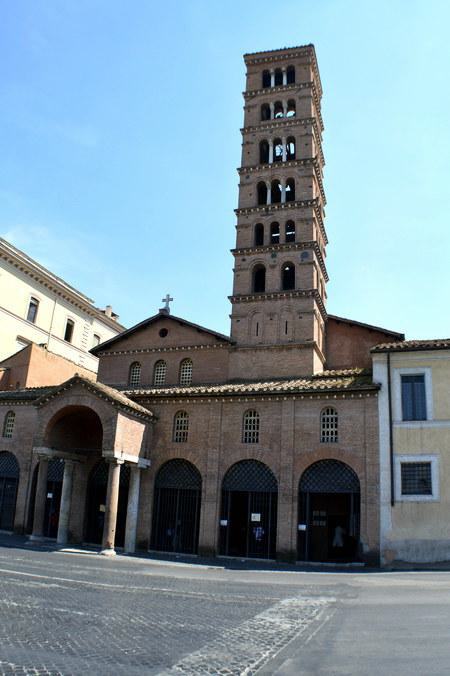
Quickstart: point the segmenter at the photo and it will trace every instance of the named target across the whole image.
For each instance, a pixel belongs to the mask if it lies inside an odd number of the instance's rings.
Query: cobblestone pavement
[[[335,595],[332,586],[306,587],[300,573],[280,573],[261,570],[228,570],[220,567],[167,563],[146,559],[120,557],[110,560],[93,554],[29,549],[25,544],[12,548],[2,546],[0,540],[0,674],[79,675],[203,674],[253,674],[283,647],[320,619],[325,608],[333,607]]]

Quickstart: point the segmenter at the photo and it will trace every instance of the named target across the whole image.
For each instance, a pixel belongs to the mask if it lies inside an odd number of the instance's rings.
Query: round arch
[[[299,560],[324,561],[352,561],[356,559],[358,550],[360,525],[360,483],[357,474],[348,464],[336,459],[323,459],[312,464],[303,473],[299,481],[298,514],[298,556]]]
[[[71,405],[62,408],[49,420],[46,426],[44,438],[44,445],[61,451],[76,452],[84,453],[101,450],[103,441],[103,426],[99,415],[92,409],[87,406],[77,405]]]
[[[0,454],[0,529],[9,531],[13,531],[15,514],[18,484],[20,472],[18,463],[15,455],[7,451],[2,451]]]
[[[220,541],[219,550],[221,555],[268,559],[275,558],[276,552],[277,508],[278,484],[275,476],[268,466],[258,460],[241,460],[230,467],[223,478],[222,485],[220,531],[219,537]]]
[[[198,546],[201,500],[202,478],[198,469],[190,462],[184,459],[172,459],[163,464],[159,469],[155,479],[151,543],[151,548],[160,551],[196,554],[198,550]]]

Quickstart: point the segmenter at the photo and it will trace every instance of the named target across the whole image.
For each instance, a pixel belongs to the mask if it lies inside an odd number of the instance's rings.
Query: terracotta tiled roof
[[[373,325],[346,318],[330,314],[328,314],[328,319],[333,320],[337,322],[349,324],[366,328],[370,330],[387,334],[397,337],[400,340],[404,340],[405,337],[404,334]]]
[[[50,392],[55,388],[52,387],[37,387],[33,388],[23,388],[15,390],[10,390],[0,391],[0,401],[11,401],[12,403],[16,401],[34,401],[46,394]]]
[[[270,393],[276,394],[285,393],[313,393],[364,390],[376,390],[380,388],[372,381],[371,372],[363,369],[349,369],[340,371],[330,371],[307,377],[292,379],[264,380],[253,382],[233,382],[221,384],[211,384],[184,386],[173,386],[154,388],[139,388],[124,391],[128,396],[133,398],[150,397],[185,396],[211,396],[265,394]]]
[[[379,344],[371,349],[371,353],[390,352],[400,352],[417,351],[450,349],[450,338],[445,338],[443,339],[415,340],[411,340],[400,342],[391,342]]]

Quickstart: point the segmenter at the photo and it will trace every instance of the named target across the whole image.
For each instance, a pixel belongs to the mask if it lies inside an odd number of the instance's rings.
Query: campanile
[[[239,170],[239,194],[236,247],[232,252],[234,257],[234,280],[232,297],[231,334],[236,346],[231,355],[230,378],[289,377],[315,373],[323,369],[326,314],[326,285],[328,278],[325,261],[327,239],[324,223],[325,195],[322,182],[324,161],[322,149],[321,85],[314,47],[306,46],[244,55],[247,70],[244,97],[244,119],[241,166]]]

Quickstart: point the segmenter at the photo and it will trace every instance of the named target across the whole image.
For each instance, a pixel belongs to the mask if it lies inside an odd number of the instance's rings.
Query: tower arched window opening
[[[153,381],[154,386],[161,386],[165,384],[167,367],[165,360],[158,360],[155,364],[154,368]]]
[[[271,244],[278,244],[280,241],[280,227],[278,222],[272,222],[270,228],[270,240]]]
[[[279,68],[278,67],[275,71],[275,86],[281,86],[283,83],[283,74],[281,69]]]
[[[283,144],[281,139],[277,137],[274,141],[274,159],[273,157],[274,162],[281,162],[283,158]]]
[[[141,374],[141,364],[138,362],[133,362],[130,367],[129,372],[129,377],[128,382],[129,386],[134,387],[138,386],[140,384]]]
[[[332,407],[328,407],[322,410],[320,418],[320,439],[321,443],[338,443],[338,414],[336,409]]]
[[[279,119],[284,117],[284,112],[283,103],[280,101],[276,101],[274,105],[274,119]]]
[[[293,66],[288,66],[286,71],[286,75],[287,85],[295,83],[295,67]]]
[[[245,412],[243,419],[242,442],[245,443],[259,443],[260,417],[258,412],[254,410],[249,410]]]
[[[279,180],[275,179],[271,184],[271,202],[274,203],[281,203],[282,189],[281,185]]]
[[[286,149],[286,159],[289,160],[294,160],[296,157],[296,145],[295,138],[293,137],[289,137],[287,138]]]
[[[269,144],[266,140],[262,140],[259,145],[260,153],[260,164],[267,164],[269,161]]]
[[[286,243],[295,242],[295,222],[290,220],[286,222],[285,227],[285,241]]]
[[[265,121],[270,120],[271,113],[269,104],[266,103],[261,105],[261,121]]]
[[[14,411],[8,411],[5,416],[4,420],[2,437],[7,438],[12,438],[14,430],[15,424],[15,418],[16,416]]]
[[[173,430],[173,442],[178,443],[183,443],[187,442],[188,438],[189,426],[189,414],[185,411],[179,411],[174,415]]]
[[[180,385],[185,386],[190,385],[192,382],[193,364],[191,359],[187,358],[182,361],[180,365],[179,382]]]
[[[290,263],[285,263],[282,267],[282,290],[290,290],[295,289],[295,268],[294,264]]]
[[[266,88],[271,86],[271,75],[269,70],[264,70],[262,74],[262,88]]]
[[[262,181],[258,183],[257,188],[257,195],[258,205],[266,205],[267,203],[267,187],[266,183]]]
[[[295,182],[293,178],[288,178],[286,182],[286,187],[285,191],[286,197],[286,202],[290,202],[295,201]]]
[[[266,280],[266,270],[263,264],[259,264],[254,267],[253,272],[253,280],[252,287],[254,293],[260,293],[265,292]]]
[[[296,105],[295,100],[290,99],[287,104],[287,108],[286,117],[295,117],[296,115]]]
[[[259,223],[255,225],[254,232],[254,242],[255,246],[260,246],[264,245],[264,225],[261,223]]]

